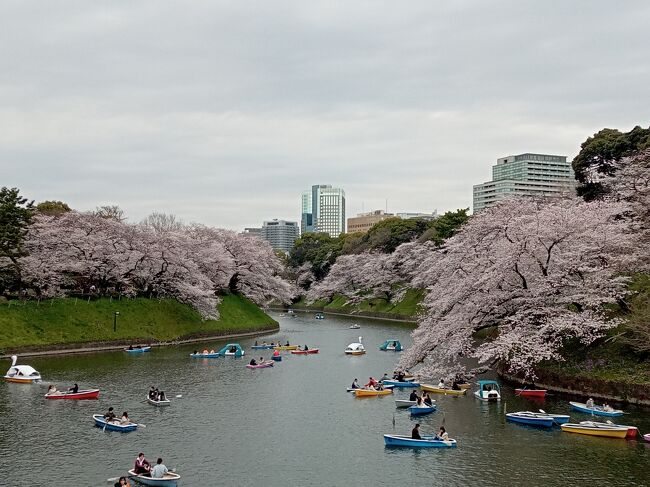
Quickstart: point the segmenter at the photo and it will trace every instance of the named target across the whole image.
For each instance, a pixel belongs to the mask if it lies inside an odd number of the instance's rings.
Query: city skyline
[[[472,207],[472,184],[490,179],[490,164],[499,156],[529,151],[576,156],[582,141],[606,126],[628,131],[636,125],[648,126],[650,72],[643,68],[650,3],[629,1],[624,7],[603,1],[557,3],[521,1],[469,1],[448,3],[414,1],[405,6],[386,1],[373,4],[341,2],[299,4],[284,1],[258,5],[254,13],[246,3],[198,2],[189,9],[184,2],[170,1],[164,7],[127,2],[62,4],[47,19],[39,2],[17,2],[0,5],[0,41],[12,51],[5,58],[0,97],[0,183],[36,200],[61,200],[82,211],[109,204],[119,204],[133,223],[154,212],[172,213],[184,221],[240,230],[271,217],[297,221],[295,194],[318,180],[346,189],[348,215],[389,207],[388,212],[439,212]]]

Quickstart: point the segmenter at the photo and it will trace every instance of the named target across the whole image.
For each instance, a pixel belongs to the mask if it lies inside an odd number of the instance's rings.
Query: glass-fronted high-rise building
[[[339,188],[334,188],[330,185],[313,185],[310,191],[302,192],[301,209],[301,230],[303,233],[308,232],[317,232],[328,233],[330,236],[335,237],[345,232],[345,193],[343,189]]]
[[[300,233],[298,224],[297,222],[274,219],[270,221],[264,221],[261,230],[261,237],[269,242],[274,249],[283,251],[289,253]]]
[[[557,196],[575,191],[576,181],[572,167],[566,156],[526,153],[497,159],[497,164],[492,167],[493,180],[473,186],[473,211],[477,212],[494,204],[498,201],[507,197],[516,196]]]

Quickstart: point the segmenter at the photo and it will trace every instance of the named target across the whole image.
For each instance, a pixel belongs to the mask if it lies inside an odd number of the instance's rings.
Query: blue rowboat
[[[151,348],[150,346],[146,346],[146,347],[137,348],[129,349],[124,349],[125,352],[130,353],[139,353],[150,352]]]
[[[435,405],[433,406],[412,406],[408,408],[409,411],[411,415],[416,416],[424,415],[432,413],[436,411],[436,407]]]
[[[272,349],[276,346],[274,345],[254,345],[250,348],[257,350]]]
[[[615,410],[607,411],[601,406],[595,406],[592,408],[587,407],[587,405],[583,403],[574,402],[570,402],[571,408],[584,413],[593,415],[609,417],[616,417],[621,416],[625,413],[620,410]]]
[[[135,431],[137,428],[137,423],[120,424],[116,424],[108,422],[104,419],[103,415],[99,414],[95,414],[91,417],[93,417],[96,426],[111,431],[126,432]]]
[[[454,448],[458,445],[455,439],[450,439],[446,441],[442,440],[437,440],[432,437],[428,438],[427,437],[420,439],[412,439],[411,437],[402,435],[396,435],[384,434],[385,446],[407,447],[422,448]]]
[[[271,355],[271,359],[278,362],[283,360],[281,355],[274,356],[276,355],[272,356]]]
[[[389,380],[384,380],[382,381],[384,385],[391,385],[397,388],[416,388],[420,387],[420,383],[416,382],[405,381]]]
[[[217,351],[213,353],[194,353],[190,354],[190,357],[195,358],[216,358],[220,357],[220,355]]]
[[[550,416],[539,413],[521,412],[516,412],[512,413],[506,413],[506,420],[512,422],[531,426],[551,428],[555,422],[554,418]]]

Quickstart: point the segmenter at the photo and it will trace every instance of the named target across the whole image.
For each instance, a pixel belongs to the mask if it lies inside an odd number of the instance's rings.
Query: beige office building
[[[359,214],[355,217],[348,218],[347,223],[347,229],[348,233],[355,233],[359,232],[364,233],[377,223],[381,221],[396,216],[391,213],[386,213],[382,210],[376,210],[371,212]]]

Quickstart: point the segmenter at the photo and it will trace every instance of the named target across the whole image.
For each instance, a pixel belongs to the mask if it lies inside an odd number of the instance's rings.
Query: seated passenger
[[[431,407],[432,405],[432,401],[428,393],[424,393],[423,398],[423,403],[428,406]]]
[[[437,388],[442,389],[444,389],[446,386],[443,378],[441,378],[437,386]]]
[[[109,407],[108,411],[104,414],[104,418],[107,422],[111,422],[115,420],[116,416],[114,412],[114,408],[113,407]]]
[[[74,385],[68,389],[68,392],[74,393],[74,394],[78,393],[79,387],[77,383],[74,383]]]
[[[310,350],[309,349],[307,345],[304,345],[304,351]]]
[[[258,365],[255,359],[253,358],[252,358],[249,363],[249,365],[254,366]]]
[[[351,386],[352,389],[359,389],[360,387],[358,383],[358,379],[356,378],[355,378],[352,383]]]
[[[48,388],[47,395],[57,394],[58,393],[57,389],[55,385],[50,385]]]
[[[594,405],[594,400],[591,398],[589,398],[585,404],[587,408],[592,409],[594,408],[595,404]]]
[[[419,432],[420,424],[418,423],[417,422],[412,430],[411,437],[413,439],[421,439],[420,430]]]
[[[128,412],[126,411],[124,411],[120,421],[120,424],[125,425],[131,423],[131,422],[128,416]]]
[[[444,441],[448,441],[449,439],[448,435],[444,427],[445,426],[441,426],[438,433],[435,437],[435,439]]]
[[[273,355],[273,356],[277,357],[280,356],[280,352],[278,350],[274,350]]]
[[[157,461],[156,465],[151,469],[151,477],[154,478],[162,479],[168,473],[168,469],[167,468],[163,463],[162,458],[158,458]]]
[[[136,474],[144,474],[149,473],[150,469],[150,463],[146,459],[143,453],[141,451],[135,461],[134,470]]]
[[[412,390],[410,394],[409,399],[411,401],[417,401],[418,397],[418,395],[416,391],[414,390]]]

